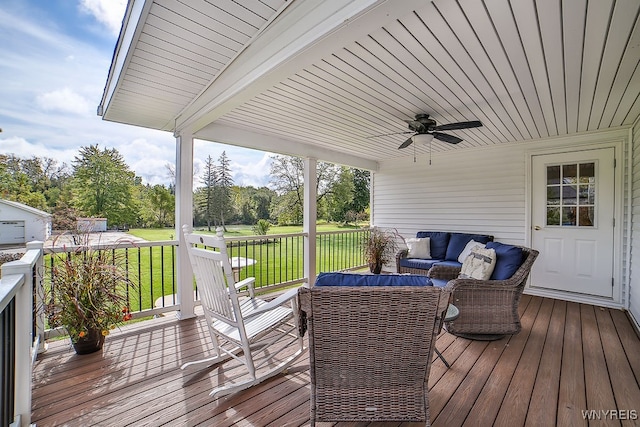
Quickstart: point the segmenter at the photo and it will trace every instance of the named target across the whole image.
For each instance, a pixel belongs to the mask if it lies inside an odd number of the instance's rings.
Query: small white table
[[[251,258],[239,257],[230,257],[230,263],[233,271],[235,282],[239,281],[239,274],[241,269],[255,264],[256,260]]]

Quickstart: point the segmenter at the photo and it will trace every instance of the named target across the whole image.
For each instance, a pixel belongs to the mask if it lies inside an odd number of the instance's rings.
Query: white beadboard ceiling
[[[439,124],[480,119],[484,127],[446,132],[465,139],[458,146],[434,140],[431,150],[442,151],[536,139],[633,124],[640,114],[640,1],[636,0],[323,0],[131,0],[129,5],[99,110],[107,120],[179,133],[189,131],[196,137],[275,152],[324,156],[329,160],[363,159],[371,161],[400,156],[413,156],[413,148],[397,150],[406,135],[373,136],[407,130],[405,120],[426,112]],[[416,146],[417,153],[425,153],[429,147]]]

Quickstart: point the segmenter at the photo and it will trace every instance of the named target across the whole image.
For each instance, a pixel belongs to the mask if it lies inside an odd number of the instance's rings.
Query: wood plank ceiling
[[[300,61],[300,67],[251,93],[237,91],[214,117],[215,124],[277,137],[371,160],[412,155],[413,151],[396,149],[406,135],[373,136],[407,130],[405,120],[426,112],[439,124],[480,119],[484,127],[450,132],[465,140],[456,146],[433,140],[432,149],[437,151],[529,140],[633,124],[640,114],[640,1],[628,0],[440,0],[417,2],[371,0],[370,11],[382,3],[393,7],[400,18],[391,17],[382,26],[363,12],[353,18],[366,29],[366,35],[352,39],[344,37],[327,52],[319,49],[312,61]],[[251,53],[248,47],[266,35],[268,27],[296,16],[292,10],[309,0],[185,0],[147,0],[148,14],[143,14],[121,72],[113,77],[116,87],[103,101],[105,119],[173,132],[175,123],[235,64]],[[249,147],[259,146],[248,140],[239,144]],[[304,55],[313,54],[315,47],[310,44]],[[426,152],[429,147],[417,146],[418,152]],[[205,126],[194,129],[196,137]],[[125,48],[122,36],[118,48]]]

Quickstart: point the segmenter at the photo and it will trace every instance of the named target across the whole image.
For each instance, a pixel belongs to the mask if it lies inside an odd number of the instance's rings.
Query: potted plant
[[[101,350],[105,338],[114,328],[131,318],[128,302],[128,291],[134,284],[129,277],[122,251],[118,251],[115,247],[93,246],[89,244],[89,233],[74,239],[79,245],[67,248],[65,245],[63,252],[54,253],[50,265],[51,281],[47,287],[48,295],[45,296],[45,311],[51,326],[63,326],[69,335],[77,354],[86,354]]]
[[[365,242],[365,258],[369,266],[370,271],[374,274],[379,274],[382,270],[383,265],[392,261],[395,255],[395,252],[397,248],[396,237],[399,234],[395,231],[385,230],[381,230],[377,228],[373,228],[370,233],[369,238]]]

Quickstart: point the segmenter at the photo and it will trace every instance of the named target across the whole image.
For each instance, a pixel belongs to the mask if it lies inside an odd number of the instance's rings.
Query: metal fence
[[[123,259],[127,274],[135,286],[130,286],[127,290],[130,309],[135,313],[135,317],[154,315],[178,309],[177,291],[176,254],[178,240],[152,242],[136,242],[122,241],[115,244],[92,245],[92,250],[118,251],[118,259]],[[256,277],[255,286],[258,291],[266,292],[304,282],[304,233],[227,238],[229,256],[243,260],[237,271],[240,280],[246,277]],[[364,241],[369,237],[369,229],[319,232],[316,238],[316,272],[346,270],[360,268],[366,264],[364,256]],[[49,286],[52,267],[66,257],[82,256],[73,245],[64,247],[46,248],[44,258],[45,268],[44,287]],[[55,325],[47,325],[47,338],[62,333]]]

